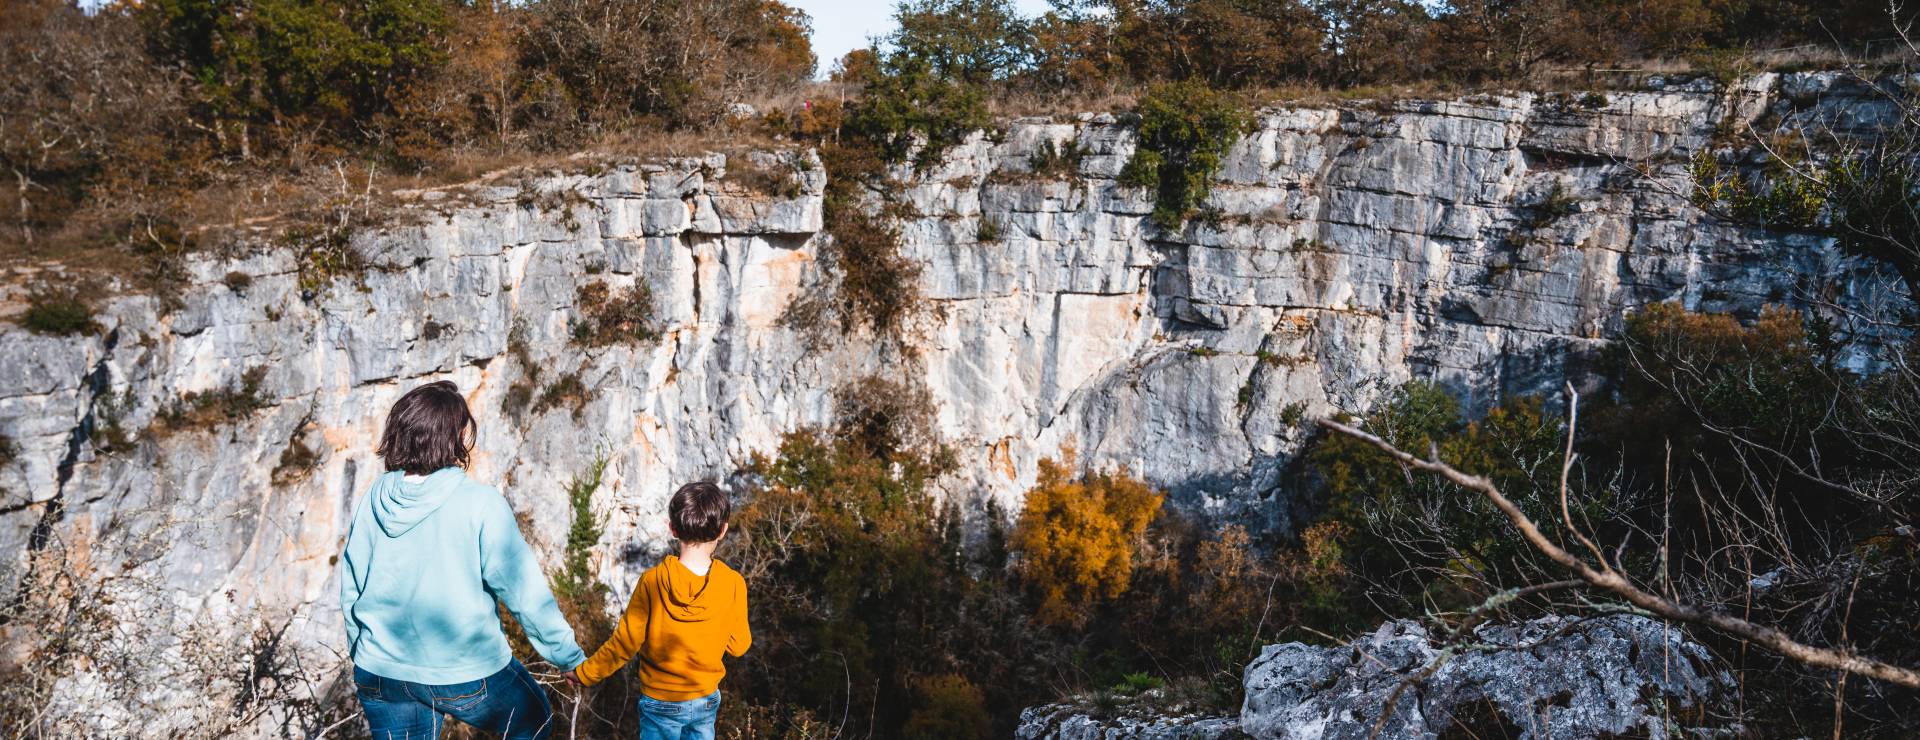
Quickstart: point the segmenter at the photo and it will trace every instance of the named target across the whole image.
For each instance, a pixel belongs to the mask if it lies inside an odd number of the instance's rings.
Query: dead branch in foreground
[[[1844,671],[1920,690],[1920,672],[1840,649],[1822,648],[1800,642],[1780,630],[1721,612],[1665,598],[1637,587],[1602,557],[1597,568],[1557,545],[1543,534],[1537,525],[1487,478],[1467,474],[1439,460],[1436,451],[1431,459],[1421,459],[1366,431],[1329,419],[1320,419],[1319,425],[1379,448],[1402,465],[1438,475],[1459,486],[1485,495],[1516,527],[1533,548],[1577,574],[1586,583],[1605,590],[1654,615],[1676,621],[1701,625],[1757,644],[1805,665]],[[1561,482],[1562,501],[1567,496],[1565,475]],[[1570,407],[1578,401],[1569,387]],[[1570,441],[1575,431],[1570,420],[1568,434]],[[1564,463],[1570,466],[1573,458],[1570,453]],[[1588,539],[1575,531],[1583,543]]]

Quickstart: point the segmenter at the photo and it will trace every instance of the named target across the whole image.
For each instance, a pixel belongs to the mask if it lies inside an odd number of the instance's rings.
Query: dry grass
[[[1121,112],[1133,109],[1148,86],[1134,83],[1116,83],[1093,89],[1061,92],[1040,90],[1026,87],[1000,91],[987,101],[989,113],[997,119],[1040,116],[1067,117],[1082,113]]]
[[[163,290],[155,276],[177,273],[153,267],[190,253],[281,241],[290,228],[378,222],[398,204],[423,192],[505,182],[535,174],[582,171],[614,164],[698,156],[714,150],[733,155],[753,149],[772,149],[792,146],[745,126],[709,132],[654,129],[624,130],[603,135],[566,152],[538,151],[512,147],[451,147],[412,171],[400,171],[375,161],[344,156],[330,161],[299,159],[270,163],[216,166],[205,182],[195,190],[178,194],[162,208],[129,198],[102,198],[30,244],[13,241],[0,242],[0,269],[11,268],[18,283],[21,269],[57,263],[72,274],[121,277],[144,289]],[[158,228],[127,225],[131,214],[141,209],[164,212],[170,222]]]
[[[674,129],[648,124],[605,133],[562,152],[536,150],[517,144],[448,148],[407,172],[323,146],[297,147],[292,155],[275,162],[214,164],[196,189],[163,203],[134,192],[95,199],[58,229],[31,244],[0,242],[0,268],[57,264],[74,273],[129,278],[137,286],[152,288],[178,272],[155,268],[188,253],[244,242],[271,242],[289,224],[347,220],[348,211],[365,221],[390,210],[396,202],[425,191],[491,183],[538,173],[579,171],[611,164],[697,156],[716,150],[732,156],[748,151],[790,148],[797,145],[761,123],[769,113],[790,116],[811,104],[837,107],[859,96],[858,86],[836,82],[813,82],[761,94],[744,101],[756,111],[755,119],[733,121],[703,130]],[[1644,88],[1651,76],[1706,75],[1722,80],[1743,73],[1861,66],[1878,69],[1901,61],[1903,50],[1889,43],[1869,57],[1851,56],[1817,45],[1680,59],[1635,60],[1604,69],[1543,69],[1525,79],[1474,85],[1429,80],[1404,84],[1339,88],[1283,84],[1238,93],[1248,106],[1342,106],[1369,100],[1381,105],[1409,99],[1455,99],[1478,93],[1525,91],[1545,93]],[[996,91],[987,105],[995,118],[1047,116],[1063,122],[1086,112],[1119,112],[1134,109],[1146,86],[1120,81],[1079,91],[1056,92],[1018,86]],[[172,224],[141,227],[138,213],[162,213]]]

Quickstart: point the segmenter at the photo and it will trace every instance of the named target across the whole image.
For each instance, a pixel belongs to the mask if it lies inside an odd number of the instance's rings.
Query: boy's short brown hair
[[[699,481],[686,484],[679,488],[672,497],[669,504],[669,520],[675,536],[684,543],[703,543],[718,539],[727,523],[731,510],[731,503],[727,494],[712,482]]]
[[[438,381],[419,386],[407,392],[391,408],[377,451],[388,471],[401,471],[413,475],[426,475],[447,467],[466,467],[477,432],[477,425],[464,398],[452,381]]]

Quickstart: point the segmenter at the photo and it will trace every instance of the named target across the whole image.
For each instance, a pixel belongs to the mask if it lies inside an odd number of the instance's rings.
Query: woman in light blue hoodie
[[[378,451],[388,472],[378,478],[356,506],[340,565],[342,607],[357,690],[373,736],[379,740],[437,739],[442,713],[507,738],[545,739],[554,725],[545,691],[511,652],[499,622],[496,600],[513,614],[537,652],[562,672],[578,666],[585,658],[547,585],[547,578],[521,534],[511,508],[498,490],[468,478],[464,471],[478,429],[464,399],[452,382],[440,381],[409,390],[391,409]]]

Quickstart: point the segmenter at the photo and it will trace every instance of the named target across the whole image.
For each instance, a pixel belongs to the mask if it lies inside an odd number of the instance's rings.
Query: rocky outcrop
[[[1393,622],[1337,648],[1293,643],[1266,647],[1244,673],[1245,700],[1238,717],[1169,715],[1140,700],[1103,710],[1082,702],[1038,707],[1024,711],[1016,736],[1029,740],[1173,740],[1247,737],[1280,740],[1427,739],[1457,735],[1553,738],[1738,736],[1735,727],[1689,727],[1680,717],[1706,717],[1702,711],[1733,688],[1732,675],[1703,647],[1674,627],[1634,615],[1586,619],[1552,616],[1517,624],[1482,625],[1465,641],[1439,645],[1422,625],[1409,619]]]
[[[189,259],[176,307],[156,297],[106,291],[99,336],[60,339],[0,326],[0,429],[20,450],[0,472],[0,593],[14,593],[28,568],[80,573],[116,592],[98,617],[121,630],[130,662],[52,678],[50,720],[72,722],[75,734],[164,736],[205,727],[237,702],[264,712],[255,731],[287,728],[302,705],[340,696],[341,645],[333,565],[352,500],[380,468],[372,452],[384,408],[413,384],[444,377],[461,385],[482,417],[474,474],[501,484],[542,552],[556,555],[570,517],[563,486],[599,454],[609,457],[608,484],[593,505],[609,520],[596,565],[621,594],[666,541],[661,509],[676,482],[727,475],[789,430],[830,420],[834,390],[860,375],[881,374],[927,386],[939,431],[964,465],[942,485],[962,501],[1016,505],[1044,458],[1074,447],[1083,466],[1125,466],[1172,492],[1175,505],[1257,529],[1289,526],[1287,471],[1309,432],[1299,421],[1337,409],[1363,411],[1386,390],[1415,377],[1455,387],[1472,403],[1556,388],[1642,304],[1673,299],[1695,309],[1752,313],[1768,303],[1856,306],[1889,300],[1892,276],[1813,236],[1746,229],[1708,218],[1688,203],[1688,160],[1730,122],[1873,121],[1876,105],[1835,74],[1759,77],[1730,92],[1694,82],[1577,98],[1529,95],[1268,109],[1230,154],[1204,216],[1176,232],[1149,223],[1149,194],[1115,184],[1134,139],[1111,115],[1010,121],[1001,135],[977,135],[900,190],[917,212],[903,224],[903,253],[921,267],[919,289],[932,309],[916,325],[910,359],[783,320],[796,298],[816,289],[824,171],[804,152],[757,168],[794,174],[793,186],[755,193],[729,177],[727,157],[627,163],[523,183],[421,192],[350,243],[371,268],[325,280],[284,249],[260,244]],[[649,286],[660,340],[599,348],[571,341],[579,285]],[[1043,141],[1072,154],[1067,172],[1031,171]],[[211,645],[252,662],[267,652],[266,669],[232,670],[205,654]],[[12,653],[29,653],[31,625],[0,624]],[[1859,367],[1873,362],[1865,345],[1843,358]]]
[[[1170,715],[1136,704],[1124,709],[1103,712],[1080,703],[1065,703],[1025,709],[1022,713],[1014,735],[1021,740],[1232,740],[1246,736],[1238,731],[1238,721],[1232,718],[1191,715]]]
[[[1246,697],[1239,720],[1241,729],[1253,737],[1297,740],[1371,737],[1382,714],[1388,716],[1377,737],[1433,739],[1458,726],[1501,727],[1517,738],[1684,737],[1712,733],[1684,726],[1681,720],[1733,687],[1732,677],[1705,649],[1674,627],[1633,615],[1584,620],[1556,615],[1515,625],[1482,625],[1466,647],[1438,645],[1421,625],[1410,620],[1391,622],[1347,645],[1332,648],[1293,643],[1266,647],[1245,673]]]

